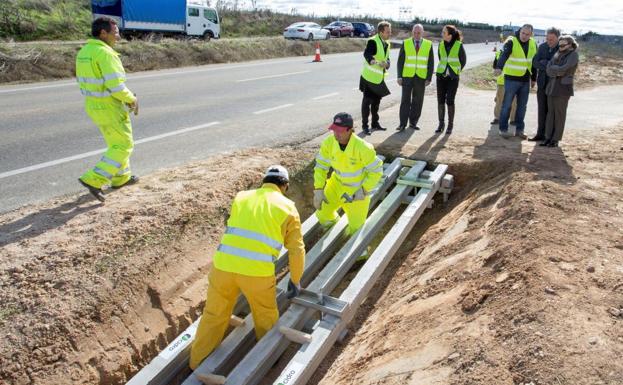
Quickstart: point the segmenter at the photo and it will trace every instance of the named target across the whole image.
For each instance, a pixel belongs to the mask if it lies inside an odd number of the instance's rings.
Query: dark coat
[[[399,55],[397,65],[397,78],[402,78],[403,68],[404,68],[405,56],[404,44],[400,47]],[[429,54],[427,66],[428,67],[426,80],[430,81],[435,70],[434,65],[434,58],[433,47],[431,47]]]
[[[544,90],[547,83],[548,78],[546,73],[546,69],[548,62],[552,59],[554,55],[558,50],[558,43],[554,48],[550,48],[547,43],[543,43],[538,47],[538,51],[533,59],[533,68],[537,69],[537,84],[540,89]]]
[[[546,71],[549,78],[547,84],[545,92],[549,96],[573,96],[574,94],[573,85],[574,77],[579,61],[579,56],[576,49],[562,53],[561,51],[557,52],[547,66]]]

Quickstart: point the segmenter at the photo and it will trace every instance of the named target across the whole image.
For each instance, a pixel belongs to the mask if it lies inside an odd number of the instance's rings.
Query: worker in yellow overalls
[[[76,55],[76,76],[81,92],[85,97],[85,111],[101,131],[108,148],[98,163],[79,178],[79,182],[88,189],[93,196],[103,202],[104,198],[103,187],[108,185],[117,188],[138,182],[138,177],[131,175],[129,159],[133,149],[132,127],[128,111],[138,114],[138,99],[125,85],[126,77],[119,55],[113,48],[120,38],[117,23],[112,19],[103,17],[92,21],[92,36]]]
[[[274,262],[279,255],[281,248],[285,245],[289,253],[290,280],[287,294],[289,298],[298,294],[304,268],[305,250],[301,230],[300,218],[294,203],[284,195],[289,187],[289,175],[284,167],[276,165],[268,168],[261,188],[239,192],[233,202],[225,233],[215,255],[208,279],[209,283],[206,302],[191,351],[189,366],[194,370],[220,343],[227,328],[234,305],[240,292],[246,297],[251,310],[257,339],[265,335],[277,321],[279,316],[276,300],[276,282]]]

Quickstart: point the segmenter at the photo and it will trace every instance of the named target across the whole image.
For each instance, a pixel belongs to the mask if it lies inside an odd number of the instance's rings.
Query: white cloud
[[[289,13],[294,7],[299,13],[308,14],[341,16],[372,15],[397,19],[408,19],[413,16],[456,19],[464,21],[481,22],[497,25],[512,23],[516,25],[531,23],[537,28],[545,29],[551,26],[562,28],[564,32],[580,31],[585,32],[590,30],[605,34],[616,34],[623,35],[623,0],[601,0],[597,1],[575,0],[560,1],[532,0],[499,1],[493,0],[475,0],[467,2],[448,2],[430,1],[407,2],[399,0],[381,0],[343,1],[309,0],[297,1],[275,0],[258,0],[258,6]],[[411,9],[405,14],[405,9]]]

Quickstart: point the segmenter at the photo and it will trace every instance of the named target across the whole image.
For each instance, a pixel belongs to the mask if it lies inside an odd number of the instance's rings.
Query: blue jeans
[[[527,105],[530,88],[530,82],[525,82],[505,79],[504,90],[504,98],[500,114],[499,123],[499,130],[503,132],[508,132],[508,121],[510,114],[512,103],[515,96],[517,97],[517,106],[515,119],[516,125],[516,133],[523,133],[525,126],[524,120],[526,112]]]

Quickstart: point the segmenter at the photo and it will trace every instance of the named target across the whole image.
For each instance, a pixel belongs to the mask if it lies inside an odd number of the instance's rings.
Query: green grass
[[[471,88],[479,89],[484,90],[495,90],[497,86],[496,77],[493,73],[492,63],[487,63],[466,70],[461,73],[461,82]]]

